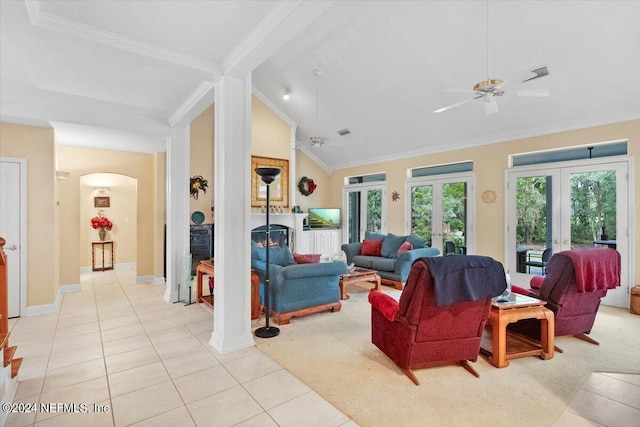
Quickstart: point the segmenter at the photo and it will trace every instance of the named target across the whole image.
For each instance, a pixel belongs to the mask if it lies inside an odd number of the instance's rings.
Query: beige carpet
[[[282,325],[280,336],[270,339],[256,339],[257,347],[362,426],[552,426],[586,379],[594,372],[640,373],[640,317],[623,310],[604,306],[600,308],[591,336],[600,341],[600,347],[574,338],[558,338],[555,343],[565,351],[556,354],[552,360],[544,361],[535,356],[512,360],[508,367],[501,369],[493,368],[481,354],[473,365],[482,377],[476,378],[460,367],[441,367],[414,371],[422,384],[416,387],[370,340],[370,306],[367,300],[368,283],[351,285],[348,290],[351,298],[343,302],[342,311],[335,313],[323,313],[292,320],[289,325]],[[385,292],[399,299],[399,292],[383,285]]]

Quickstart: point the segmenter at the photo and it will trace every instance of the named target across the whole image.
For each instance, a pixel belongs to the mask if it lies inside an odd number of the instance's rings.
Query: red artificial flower
[[[94,217],[90,219],[91,225],[93,229],[99,229],[104,228],[108,230],[112,230],[113,224],[104,214],[102,210],[98,210],[98,216]]]

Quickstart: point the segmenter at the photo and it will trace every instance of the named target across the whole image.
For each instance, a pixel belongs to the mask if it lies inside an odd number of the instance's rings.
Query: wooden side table
[[[482,342],[481,350],[485,353],[490,355],[488,361],[497,368],[508,367],[510,359],[538,355],[544,360],[551,359],[554,354],[554,337],[555,333],[554,322],[554,312],[544,307],[547,302],[534,298],[511,293],[508,302],[492,302],[490,317]],[[539,343],[520,335],[507,333],[507,325],[524,319],[538,319],[541,323],[541,335]]]
[[[203,281],[203,276],[207,275],[211,277],[215,277],[215,272],[214,259],[209,260],[201,260],[199,265],[196,268],[196,301],[207,305],[212,308],[214,304],[214,295],[204,296],[202,291]],[[257,319],[260,313],[259,308],[259,277],[252,268],[251,275],[251,319]]]
[[[100,241],[96,242],[92,242],[92,271],[103,271],[110,270],[114,269],[114,250],[113,241]],[[105,246],[110,246],[109,250],[111,255],[111,261],[109,266],[105,266]],[[99,267],[96,267],[95,260],[95,256],[96,248],[100,249],[101,257],[101,263]]]
[[[213,307],[213,295],[207,296],[203,296],[202,289],[203,280],[203,276],[206,275],[213,277],[215,272],[214,263],[213,259],[209,260],[201,260],[199,264],[196,268],[196,302],[201,303],[201,302],[207,304],[209,307]]]

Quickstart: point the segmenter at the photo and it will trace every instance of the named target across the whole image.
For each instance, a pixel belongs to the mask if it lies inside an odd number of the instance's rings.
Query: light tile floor
[[[135,283],[135,271],[126,269],[81,275],[81,292],[65,294],[58,313],[10,320],[11,344],[18,346],[17,356],[25,358],[19,373],[20,380],[14,403],[87,404],[88,416],[79,405],[79,413],[67,412],[73,408],[54,407],[57,411],[43,411],[9,415],[6,426],[130,426],[301,426],[358,426],[316,393],[254,347],[229,354],[219,354],[208,345],[213,327],[211,312],[199,305],[167,304],[162,299],[165,287]]]
[[[163,301],[164,287],[136,283],[134,270],[117,270],[82,275],[82,292],[65,294],[59,313],[10,320],[11,343],[18,346],[18,357],[24,357],[15,403],[87,403],[92,415],[69,413],[59,406],[57,411],[11,414],[5,426],[64,426],[89,425],[93,427],[130,425],[155,427],[202,426],[358,426],[354,422],[256,348],[221,355],[208,345],[213,326],[210,312],[198,305],[168,304]],[[640,375],[593,373],[556,423],[554,427],[599,426],[640,426]]]
[[[640,375],[605,373],[593,373],[576,395],[554,426],[559,427],[602,426],[613,427],[640,427]]]

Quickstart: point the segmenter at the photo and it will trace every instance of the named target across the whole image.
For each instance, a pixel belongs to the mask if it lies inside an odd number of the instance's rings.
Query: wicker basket
[[[631,289],[630,306],[630,313],[640,315],[640,286],[635,286]]]

